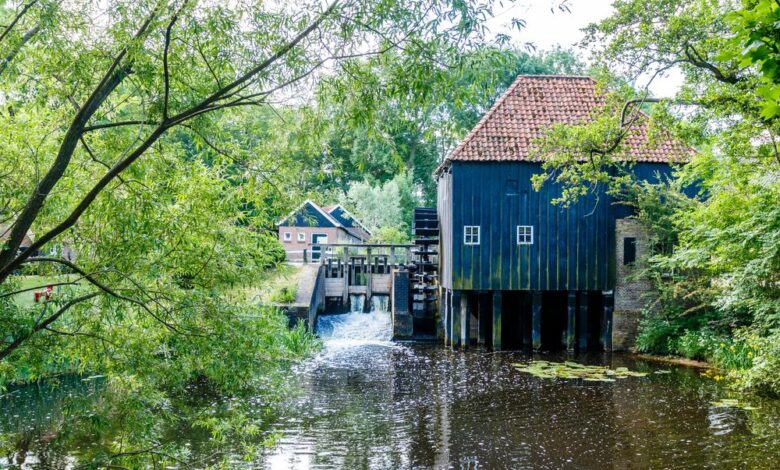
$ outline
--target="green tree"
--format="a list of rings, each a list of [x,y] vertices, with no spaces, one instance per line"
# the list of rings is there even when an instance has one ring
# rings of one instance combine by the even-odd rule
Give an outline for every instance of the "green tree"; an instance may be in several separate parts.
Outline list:
[[[320,132],[290,107],[340,64],[361,57],[380,57],[404,47],[407,51],[406,73],[418,77],[434,62],[445,62],[488,41],[482,23],[491,15],[492,1],[337,0],[327,4],[312,0],[297,2],[202,2],[195,0],[118,0],[113,2],[30,0],[1,3],[0,20],[0,224],[11,226],[0,247],[0,386],[64,372],[104,374],[111,393],[99,418],[85,416],[69,428],[95,434],[90,440],[101,444],[92,459],[103,465],[140,465],[149,456],[181,465],[180,454],[157,446],[165,431],[164,418],[176,419],[170,403],[194,384],[204,384],[211,392],[229,395],[262,392],[270,403],[279,391],[273,375],[312,349],[311,336],[301,329],[287,331],[284,317],[235,294],[234,285],[261,281],[264,271],[278,262],[280,250],[272,231],[274,214],[306,188],[296,186],[303,168],[311,168],[316,155],[299,136]],[[242,439],[258,432],[264,417],[237,413],[201,421],[217,439]],[[18,297],[52,282],[51,277],[38,285],[23,285],[21,276],[34,268],[56,278],[59,289],[49,303],[28,306]],[[76,251],[75,261],[47,254],[54,245],[66,243]],[[435,58],[407,45],[436,42],[441,47]],[[104,425],[107,416],[126,420],[115,427]],[[21,247],[28,232],[35,236],[31,246]]]
[[[352,184],[346,194],[342,199],[342,203],[353,210],[355,215],[372,233],[372,239],[377,242],[394,243],[407,242],[410,237],[410,224],[413,208],[417,206],[419,201],[412,192],[411,173],[402,173],[386,183],[373,185],[368,182],[360,182]]]
[[[545,53],[534,54],[519,50],[492,46],[472,50],[446,61],[440,59],[444,45],[434,42],[428,44],[418,43],[381,56],[355,59],[343,63],[341,72],[322,82],[319,88],[319,107],[316,113],[318,119],[332,124],[325,129],[326,149],[321,162],[314,170],[319,180],[329,189],[346,191],[351,183],[362,181],[367,173],[372,180],[384,183],[405,170],[411,173],[415,191],[421,192],[423,205],[435,205],[436,185],[431,175],[445,155],[472,129],[479,119],[519,74],[582,73],[583,67],[572,52],[558,49]],[[416,74],[408,74],[407,64],[422,61],[421,57],[433,57],[437,59],[415,69]],[[327,165],[330,174],[324,176],[320,171],[322,163]],[[345,120],[351,125],[342,126]]]
[[[752,350],[747,343],[776,345],[780,340],[780,254],[779,247],[780,172],[777,57],[779,3],[769,0],[730,2],[675,0],[633,1],[616,2],[614,15],[589,27],[586,43],[596,49],[596,60],[605,69],[603,89],[610,92],[604,109],[590,122],[572,126],[555,126],[538,148],[547,157],[546,174],[535,181],[539,185],[552,178],[568,186],[561,203],[578,198],[594,184],[610,184],[616,193],[636,185],[626,176],[614,178],[609,174],[626,175],[623,151],[624,139],[638,122],[649,121],[653,144],[672,135],[697,147],[697,152],[678,175],[685,183],[696,183],[705,199],[672,206],[672,210],[654,221],[643,217],[654,234],[673,242],[673,249],[658,249],[650,261],[662,299],[660,324],[650,313],[643,335],[661,331],[661,343],[672,344],[679,339],[692,337],[684,329],[720,334],[727,346],[737,334],[733,350],[752,354],[739,361],[717,350],[709,350],[708,357],[730,367],[747,368],[745,386],[778,395],[776,362],[769,357],[775,346]],[[653,208],[681,198],[668,190],[641,188],[632,191],[640,214],[662,214]],[[646,91],[655,78],[673,69],[680,70],[684,84],[674,98],[658,99]]]

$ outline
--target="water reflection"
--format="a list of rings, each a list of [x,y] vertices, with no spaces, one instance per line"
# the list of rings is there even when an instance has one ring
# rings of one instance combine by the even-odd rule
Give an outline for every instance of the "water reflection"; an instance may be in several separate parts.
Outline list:
[[[373,312],[323,317],[319,326],[325,345],[320,355],[297,368],[288,378],[300,392],[290,397],[270,431],[280,436],[275,446],[248,462],[234,449],[231,467],[279,469],[371,468],[384,469],[429,468],[481,469],[520,468],[772,468],[780,457],[780,407],[776,401],[764,401],[756,411],[715,407],[709,403],[725,395],[713,381],[701,378],[696,370],[644,363],[622,355],[542,356],[547,360],[573,359],[587,364],[604,364],[649,372],[649,376],[608,383],[545,380],[517,372],[511,364],[531,359],[522,353],[452,352],[434,345],[390,342],[390,316],[379,308]],[[0,398],[0,435],[28,436],[28,453],[21,454],[17,441],[5,445],[16,453],[0,457],[0,467],[26,461],[29,468],[65,468],[75,463],[81,451],[45,440],[64,421],[59,417],[76,397],[90,397],[101,390],[92,382],[76,381],[74,388],[39,389]],[[175,445],[191,446],[194,457],[214,451],[207,444],[210,437],[185,429],[168,437]],[[665,368],[669,373],[652,373]]]
[[[708,403],[725,392],[690,369],[671,368],[670,372],[606,383],[543,380],[516,372],[511,364],[530,359],[521,353],[453,352],[431,345],[384,343],[373,336],[374,325],[363,324],[382,319],[364,314],[330,319],[324,330],[325,352],[296,374],[304,393],[291,404],[276,428],[283,435],[277,446],[266,453],[264,465],[268,469],[351,468],[521,468],[732,467],[769,467],[780,455],[780,434],[774,429],[758,434],[747,425],[756,413],[764,417],[758,421],[777,422],[780,418],[777,402],[767,402],[758,412],[714,408]],[[579,356],[575,360],[653,372],[663,367],[635,361],[628,356],[599,354]],[[544,356],[549,360],[572,359],[566,357]]]

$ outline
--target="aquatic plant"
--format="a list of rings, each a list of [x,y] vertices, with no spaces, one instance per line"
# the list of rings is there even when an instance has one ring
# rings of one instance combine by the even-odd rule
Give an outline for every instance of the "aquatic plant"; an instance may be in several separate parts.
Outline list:
[[[532,361],[528,364],[516,363],[512,364],[518,371],[530,374],[538,378],[553,379],[559,378],[564,379],[581,379],[585,381],[600,382],[614,382],[618,379],[622,379],[630,377],[643,377],[649,374],[642,372],[631,371],[624,367],[618,367],[614,369],[604,366],[590,366],[568,361],[562,362],[538,361]]]
[[[710,402],[711,405],[717,408],[738,408],[744,410],[756,410],[760,408],[750,405],[744,402],[737,399],[721,399],[719,400]]]

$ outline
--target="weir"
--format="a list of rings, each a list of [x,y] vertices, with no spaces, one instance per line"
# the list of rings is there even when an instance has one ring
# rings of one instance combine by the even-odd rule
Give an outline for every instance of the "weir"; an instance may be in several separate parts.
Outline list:
[[[414,244],[373,244],[333,243],[313,244],[311,248],[319,254],[317,261],[319,265],[308,311],[308,325],[317,325],[317,315],[350,312],[391,312],[394,338],[435,338],[438,309],[438,225],[435,208],[416,208],[414,214],[413,229],[415,236]]]
[[[350,298],[350,309],[349,313],[324,314],[319,316],[316,325],[315,330],[325,342],[326,347],[341,346],[352,346],[369,343],[380,343],[389,342],[393,335],[392,320],[388,310],[389,300],[388,296],[374,295],[369,303],[370,308],[365,312],[365,295],[352,294]]]
[[[412,259],[411,249],[414,245],[398,244],[349,244],[336,243],[314,245],[322,254],[319,259],[321,275],[323,279],[325,308],[329,311],[352,311],[354,296],[361,296],[368,301],[363,304],[364,308],[370,306],[374,295],[389,296],[391,292],[392,276],[393,271],[406,270]]]

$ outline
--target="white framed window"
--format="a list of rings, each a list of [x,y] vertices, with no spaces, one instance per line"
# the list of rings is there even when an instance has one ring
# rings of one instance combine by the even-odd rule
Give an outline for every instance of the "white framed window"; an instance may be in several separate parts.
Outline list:
[[[298,242],[305,242],[306,240],[306,233],[304,232],[300,232],[297,234],[297,238]]]
[[[284,232],[283,237],[284,241],[291,241],[292,239],[292,233],[290,232]]]
[[[464,226],[464,245],[480,245],[480,226]]]
[[[534,227],[530,225],[518,225],[517,228],[517,245],[532,245],[534,237]]]

